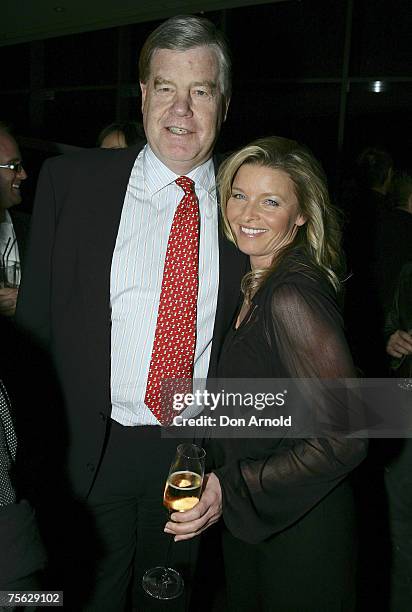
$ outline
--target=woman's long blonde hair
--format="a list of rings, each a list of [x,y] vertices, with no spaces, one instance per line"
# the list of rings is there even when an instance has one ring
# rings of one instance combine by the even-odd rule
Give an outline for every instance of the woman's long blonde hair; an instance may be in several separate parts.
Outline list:
[[[330,201],[325,174],[320,164],[309,150],[295,141],[280,137],[273,136],[257,140],[233,154],[223,162],[218,174],[217,181],[220,194],[221,208],[225,234],[236,245],[236,240],[227,218],[227,203],[231,195],[233,180],[240,167],[245,164],[261,166],[283,171],[289,176],[293,183],[301,214],[306,218],[306,223],[299,227],[291,243],[283,247],[278,251],[270,268],[263,270],[255,270],[247,274],[242,283],[242,289],[247,300],[250,300],[269,275],[274,271],[285,254],[297,245],[305,247],[314,262],[324,273],[336,290],[340,288],[340,275],[343,270],[343,257],[340,245],[341,235],[337,212]]]

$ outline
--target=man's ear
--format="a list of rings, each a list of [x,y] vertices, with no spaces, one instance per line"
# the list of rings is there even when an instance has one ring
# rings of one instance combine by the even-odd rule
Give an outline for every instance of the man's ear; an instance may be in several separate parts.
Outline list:
[[[142,99],[142,103],[141,108],[143,114],[143,110],[146,96],[147,88],[147,84],[144,83],[140,81],[140,86]]]

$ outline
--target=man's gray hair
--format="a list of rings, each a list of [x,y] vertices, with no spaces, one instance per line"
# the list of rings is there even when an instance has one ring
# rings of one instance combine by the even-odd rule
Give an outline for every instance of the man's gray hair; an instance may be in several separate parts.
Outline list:
[[[184,51],[202,46],[207,46],[214,50],[219,64],[219,85],[225,100],[229,101],[231,94],[231,57],[225,36],[212,22],[204,18],[188,15],[179,15],[171,18],[164,22],[149,35],[141,51],[139,61],[139,75],[141,83],[146,83],[150,76],[150,68],[152,56],[157,49],[166,49],[180,51]]]

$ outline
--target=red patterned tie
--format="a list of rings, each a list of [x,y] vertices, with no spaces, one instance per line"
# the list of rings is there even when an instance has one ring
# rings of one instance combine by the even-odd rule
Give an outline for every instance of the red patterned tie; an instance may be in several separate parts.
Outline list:
[[[170,232],[166,254],[156,329],[146,389],[145,402],[161,424],[166,425],[173,419],[172,393],[190,392],[187,380],[193,378],[193,366],[196,338],[196,322],[198,283],[199,212],[198,201],[194,188],[194,182],[187,177],[183,176],[175,180],[185,193],[176,210]],[[170,392],[165,392],[165,385],[160,386],[163,379],[184,379],[180,384],[175,382],[167,387]]]

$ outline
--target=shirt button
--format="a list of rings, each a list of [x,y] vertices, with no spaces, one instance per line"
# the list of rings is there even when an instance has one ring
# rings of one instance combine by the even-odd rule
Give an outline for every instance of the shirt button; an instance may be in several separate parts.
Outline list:
[[[103,422],[105,422],[107,417],[106,418],[106,414],[102,411],[100,411],[99,414],[99,416]]]
[[[88,471],[92,473],[93,472],[95,471],[95,467],[94,464],[90,463],[86,463],[88,464],[86,466]]]

